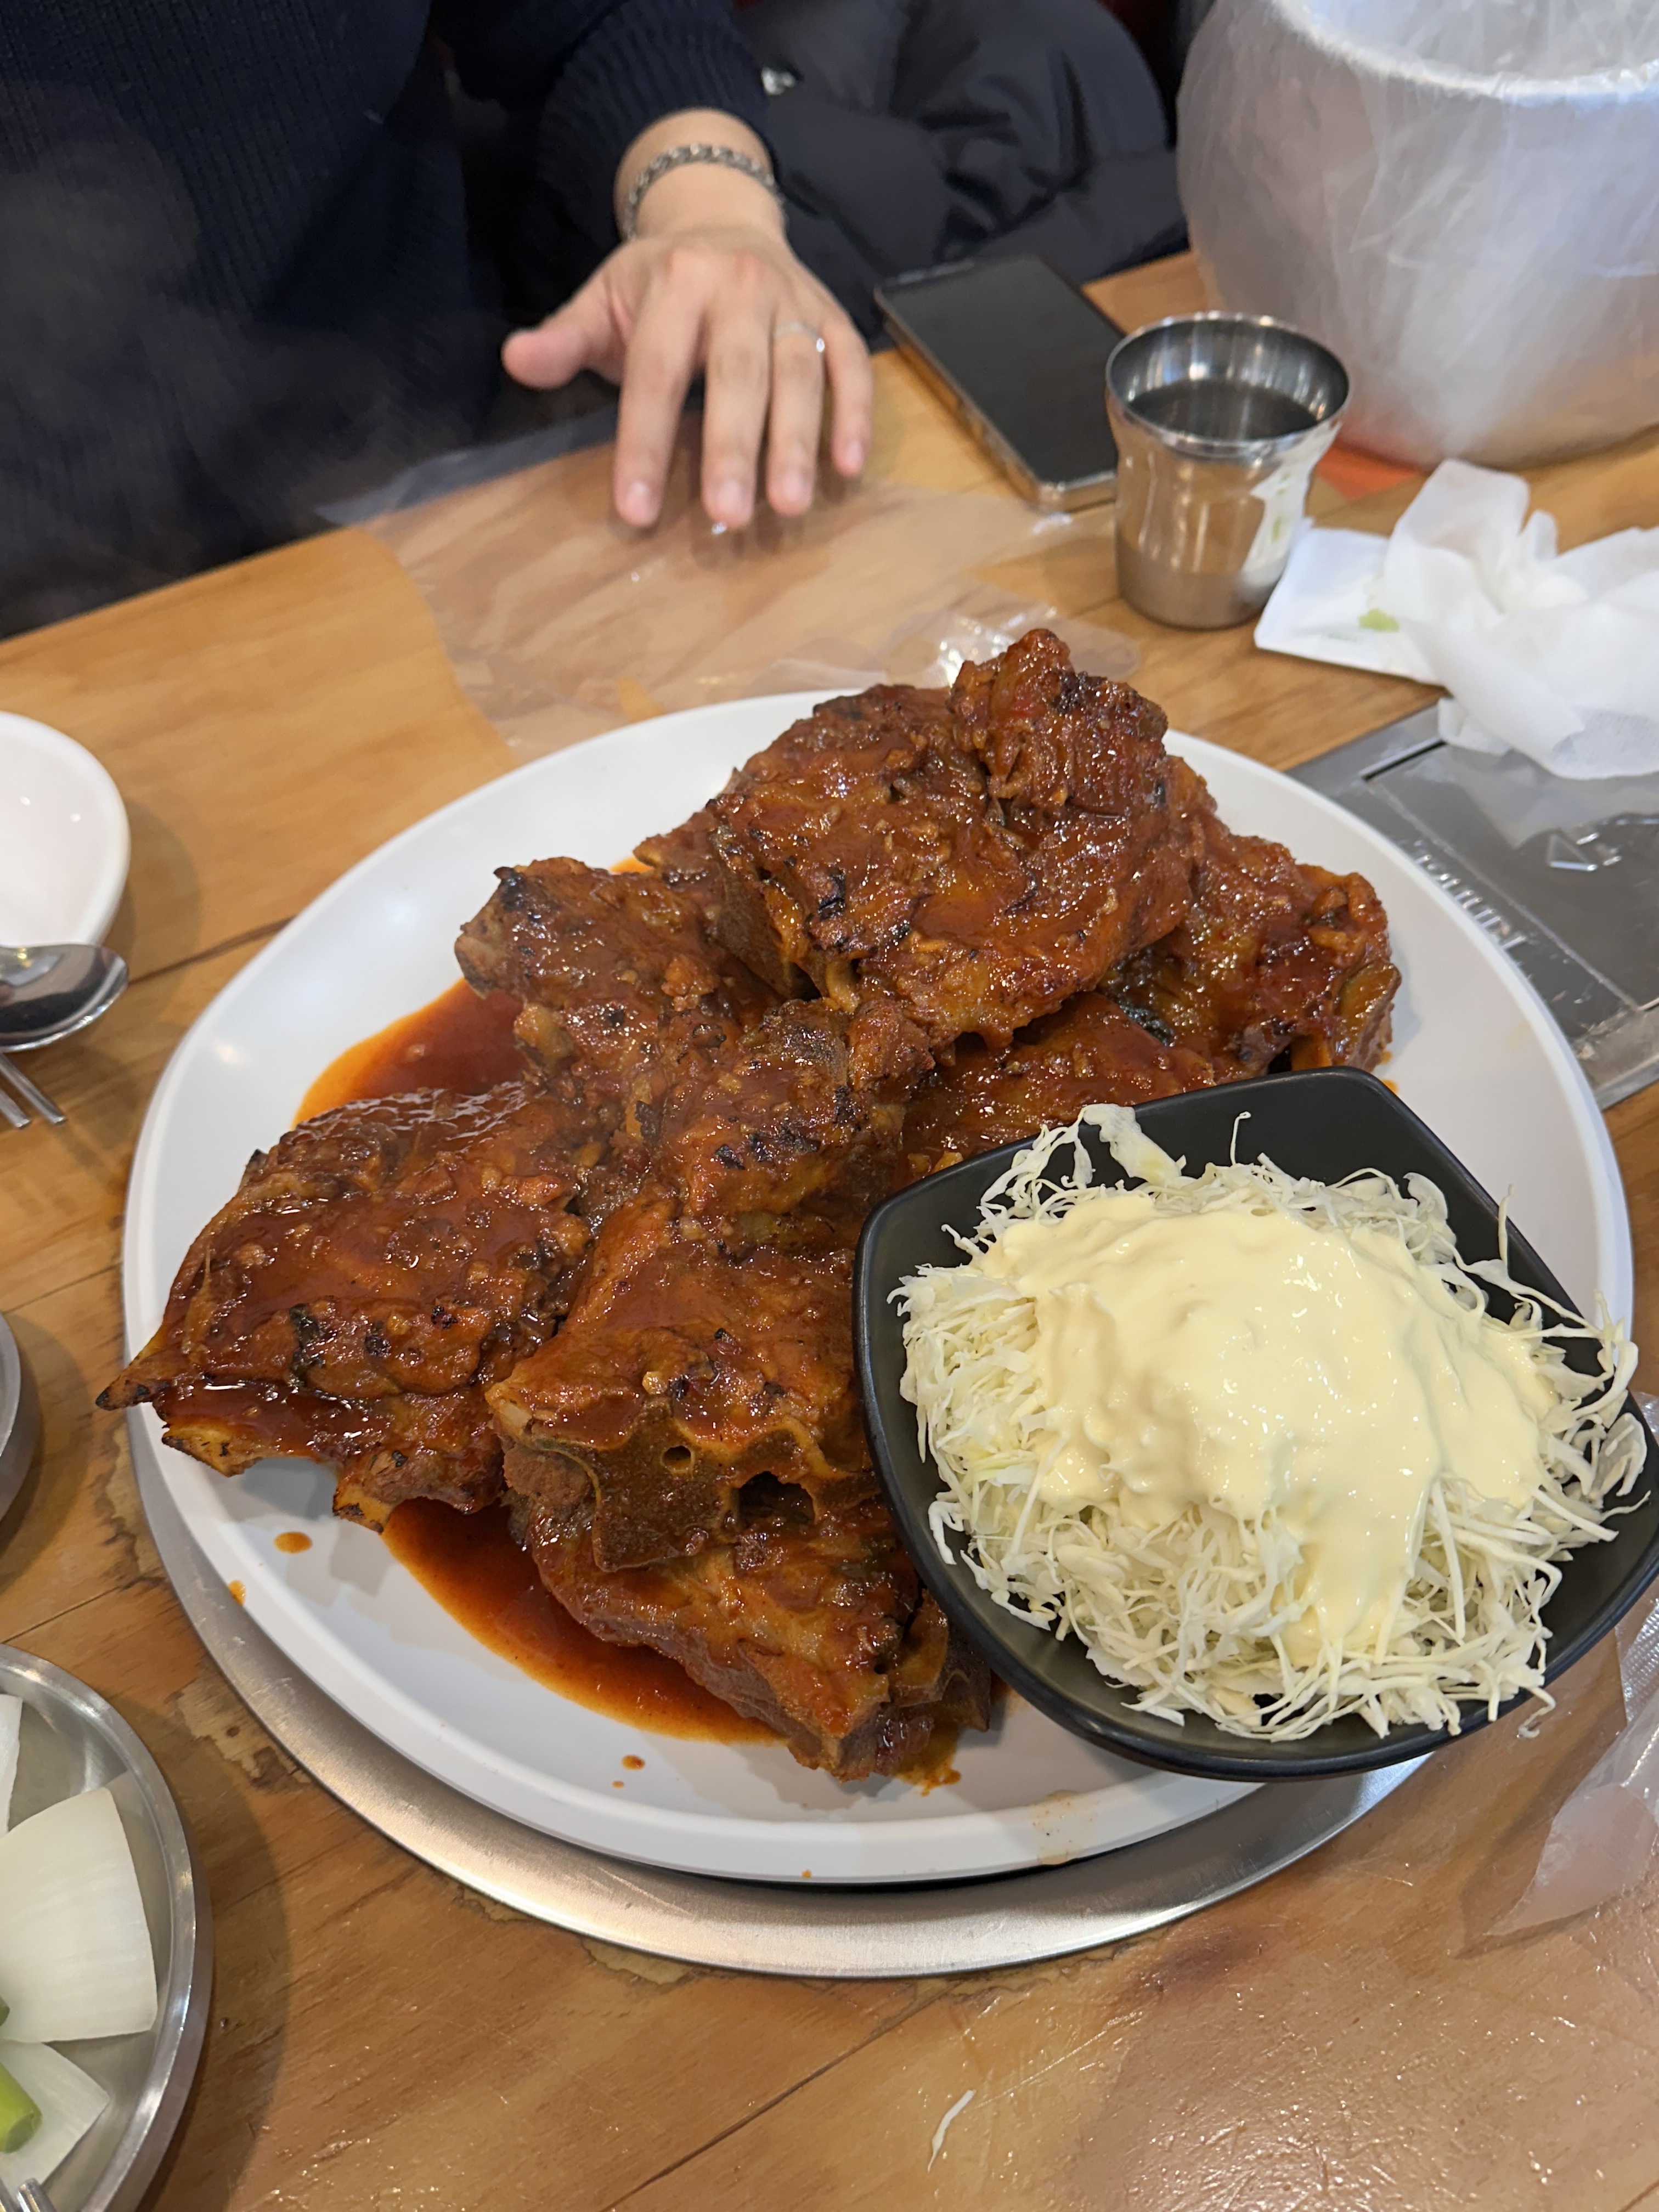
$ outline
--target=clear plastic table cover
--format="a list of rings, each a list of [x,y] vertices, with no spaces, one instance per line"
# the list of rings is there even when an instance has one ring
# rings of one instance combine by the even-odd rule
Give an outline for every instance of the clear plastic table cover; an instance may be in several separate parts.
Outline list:
[[[1111,512],[1042,515],[1006,498],[880,484],[844,492],[829,485],[808,516],[787,522],[764,511],[741,533],[710,524],[694,497],[695,422],[686,424],[662,522],[647,534],[631,530],[610,512],[610,448],[571,456],[376,520],[368,526],[395,555],[427,600],[460,685],[516,754],[530,758],[634,720],[736,697],[803,690],[857,690],[873,682],[949,683],[964,659],[992,656],[1035,623],[1055,628],[1091,673],[1127,679],[1139,663],[1136,647],[1118,632],[1066,617],[1062,608],[1104,598],[1112,573]],[[837,611],[833,635],[817,610],[823,578],[833,560]]]

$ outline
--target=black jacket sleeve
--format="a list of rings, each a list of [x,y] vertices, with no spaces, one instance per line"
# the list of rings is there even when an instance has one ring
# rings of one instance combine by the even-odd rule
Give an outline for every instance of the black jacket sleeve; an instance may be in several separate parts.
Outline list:
[[[537,182],[556,198],[570,224],[599,252],[617,243],[611,193],[617,169],[628,145],[653,122],[680,109],[707,107],[732,113],[764,135],[767,102],[753,55],[738,28],[731,0],[439,0],[433,27],[453,53],[462,83],[471,95],[516,110],[540,108]]]
[[[1042,254],[1079,283],[1180,246],[1185,235],[1161,98],[1148,66],[1122,24],[1092,0],[762,0],[740,19],[758,59],[792,84],[771,102],[771,134],[795,252],[828,284],[872,340],[881,333],[872,288],[896,273],[988,253]]]

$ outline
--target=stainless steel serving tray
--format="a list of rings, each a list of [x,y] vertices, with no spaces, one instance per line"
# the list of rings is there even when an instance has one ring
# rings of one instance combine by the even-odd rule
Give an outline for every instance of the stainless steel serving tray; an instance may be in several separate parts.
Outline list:
[[[298,1672],[216,1579],[191,1539],[145,1449],[134,1452],[144,1511],[174,1590],[209,1651],[270,1735],[325,1787],[383,1833],[443,1873],[532,1917],[610,1942],[707,1966],[796,1976],[854,1978],[932,1976],[1037,1960],[1137,1936],[1212,1905],[1286,1867],[1356,1821],[1409,1778],[1421,1761],[1359,1776],[1267,1785],[1204,1820],[1122,1850],[1024,1874],[961,1883],[811,1889],[675,1874],[606,1857],[554,1839],[479,1805],[387,1747]]]
[[[12,1646],[0,1645],[0,1692],[21,1698],[26,1706],[13,1823],[60,1799],[109,1784],[131,1844],[155,1952],[161,2006],[150,2033],[70,2044],[64,2053],[110,2092],[111,2103],[93,2129],[48,2181],[55,2212],[131,2212],[143,2198],[179,2122],[199,2062],[210,1995],[212,1948],[209,1901],[186,1832],[165,1779],[143,1744],[105,1699],[71,1675]]]
[[[1491,759],[1442,743],[1437,708],[1430,707],[1337,748],[1294,769],[1295,778],[1340,803],[1401,847],[1459,902],[1528,976],[1566,1036],[1603,1109],[1659,1079],[1659,775],[1581,781],[1559,778],[1513,751]]]

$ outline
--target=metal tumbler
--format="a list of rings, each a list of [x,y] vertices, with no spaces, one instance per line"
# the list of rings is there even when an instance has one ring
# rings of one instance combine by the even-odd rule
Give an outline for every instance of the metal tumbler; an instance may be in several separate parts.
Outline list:
[[[1243,623],[1259,612],[1284,571],[1314,468],[1334,439],[1350,392],[1346,374],[1335,356],[1313,338],[1269,319],[1211,313],[1170,319],[1133,332],[1115,349],[1106,371],[1107,408],[1117,446],[1116,536],[1119,587],[1127,602],[1153,619],[1178,627],[1213,629]]]

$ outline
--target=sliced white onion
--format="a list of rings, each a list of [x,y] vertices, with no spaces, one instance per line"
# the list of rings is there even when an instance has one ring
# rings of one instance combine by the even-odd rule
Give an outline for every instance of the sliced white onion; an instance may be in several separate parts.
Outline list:
[[[0,1996],[11,2008],[3,2029],[6,2038],[29,2044],[145,2031],[156,2015],[156,1986],[149,1934],[130,1849],[117,1809],[106,1787],[48,1807],[0,1838]]]
[[[110,2101],[109,2094],[67,2058],[45,2043],[19,2043],[0,2039],[0,2063],[41,2110],[41,2123],[34,2136],[15,2153],[0,2155],[0,2182],[15,2191],[23,2181],[46,2182],[97,2120]]]
[[[9,1807],[16,1771],[23,1702],[12,1696],[0,1696],[0,1834],[4,1834],[9,1824]]]

